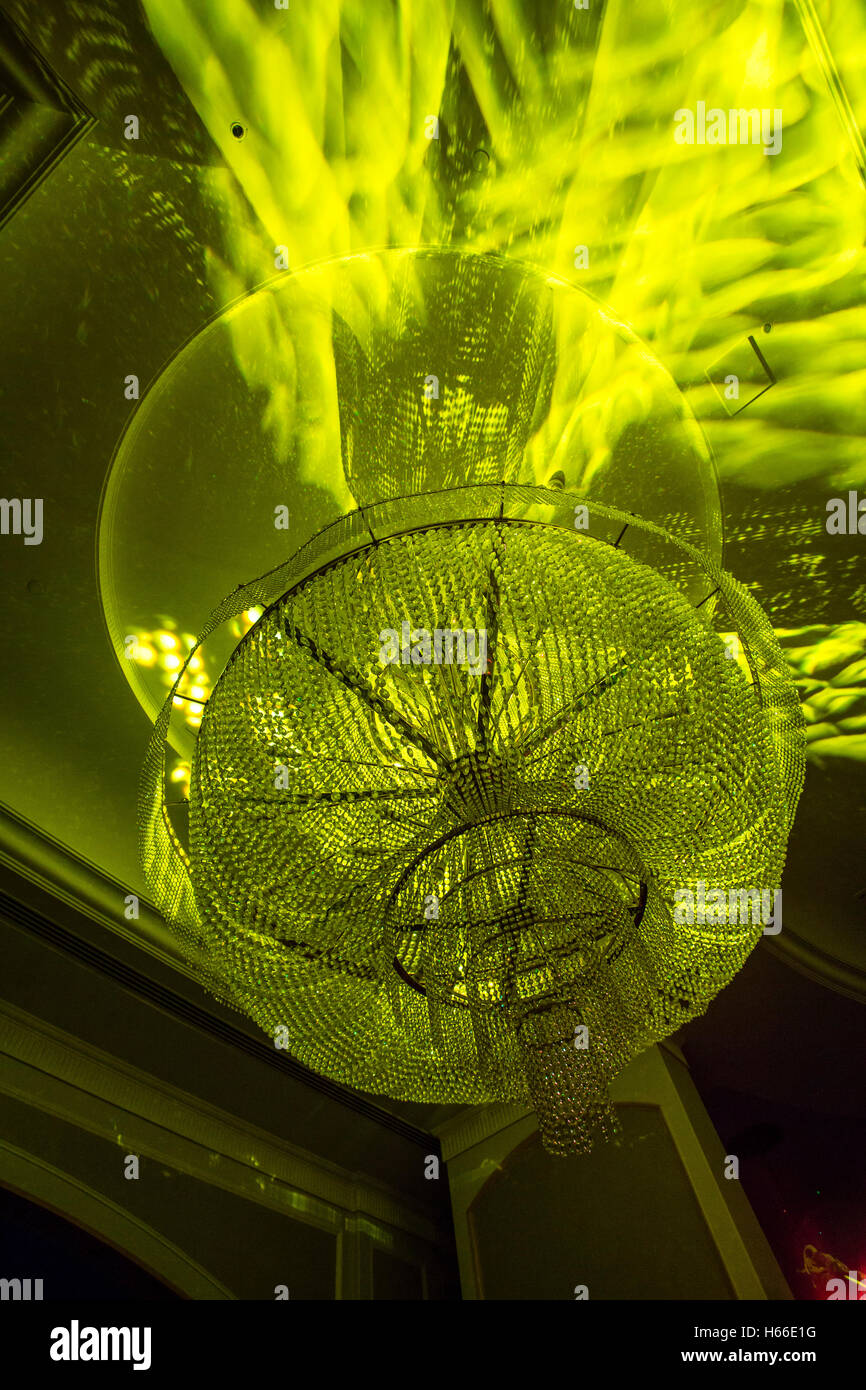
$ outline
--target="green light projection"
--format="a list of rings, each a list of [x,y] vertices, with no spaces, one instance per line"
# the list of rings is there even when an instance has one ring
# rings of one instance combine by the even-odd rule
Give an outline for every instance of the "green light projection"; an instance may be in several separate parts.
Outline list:
[[[721,479],[754,492],[756,518],[742,524],[749,545],[805,524],[815,603],[831,611],[842,597],[862,609],[864,585],[804,516],[802,498],[793,518],[782,517],[780,490],[812,482],[817,514],[828,494],[866,486],[862,441],[866,328],[863,294],[866,226],[862,132],[866,127],[866,10],[817,0],[729,0],[709,7],[650,7],[620,0],[576,11],[571,4],[527,5],[514,0],[334,1],[308,10],[277,11],[228,0],[206,22],[188,0],[144,0],[151,27],[228,166],[202,175],[226,229],[228,252],[208,256],[216,296],[227,302],[273,274],[275,245],[286,245],[292,269],[326,256],[386,245],[446,244],[512,256],[575,280],[611,305],[672,372],[712,446]],[[752,145],[676,144],[674,113],[699,101],[725,109],[783,111],[783,147],[774,158]],[[251,387],[265,395],[261,424],[287,450],[293,429],[293,398],[273,372],[277,344],[270,325],[236,321],[236,358]],[[707,369],[738,355],[764,323],[773,334],[762,342],[777,384],[731,420]],[[765,601],[798,588],[801,561],[793,547]],[[342,480],[326,450],[311,453],[308,475],[341,490]],[[863,748],[845,732],[832,756],[859,760]],[[230,122],[240,114],[248,134],[234,140]]]

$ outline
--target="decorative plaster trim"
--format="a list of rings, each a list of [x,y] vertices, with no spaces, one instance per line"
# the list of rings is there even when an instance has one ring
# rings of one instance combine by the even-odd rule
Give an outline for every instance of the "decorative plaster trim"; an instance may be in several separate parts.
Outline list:
[[[866,972],[822,950],[816,945],[798,936],[794,930],[786,927],[778,937],[765,937],[762,943],[763,949],[803,975],[823,986],[861,1003],[866,1002]]]
[[[6,1185],[40,1202],[97,1235],[101,1240],[135,1259],[144,1267],[191,1299],[233,1300],[235,1296],[220,1282],[166,1237],[106,1196],[40,1158],[26,1153],[0,1138],[0,1177]],[[118,1246],[118,1235],[122,1235],[122,1243]]]
[[[525,1103],[496,1103],[485,1106],[475,1106],[435,1128],[440,1141],[443,1159],[446,1163],[465,1150],[487,1139],[521,1119],[533,1113]]]
[[[347,1213],[360,1213],[438,1246],[443,1238],[430,1221],[404,1204],[400,1195],[303,1150],[70,1035],[0,999],[0,1049],[9,1059],[0,1072],[0,1091],[135,1151],[274,1209],[335,1230]]]
[[[135,887],[116,880],[0,801],[0,863],[63,902],[85,917],[97,922],[139,949],[143,949],[166,965],[192,979],[194,975],[182,956],[176,941],[160,914]],[[139,918],[132,930],[123,915],[124,898],[132,892],[139,898]]]

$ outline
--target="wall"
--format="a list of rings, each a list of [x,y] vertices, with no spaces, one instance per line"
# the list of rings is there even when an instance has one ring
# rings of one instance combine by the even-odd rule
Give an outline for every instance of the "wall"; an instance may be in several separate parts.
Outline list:
[[[725,1155],[679,1054],[667,1045],[642,1054],[615,1082],[612,1092],[621,1129],[618,1141],[597,1146],[590,1155],[569,1159],[555,1158],[542,1149],[534,1116],[519,1106],[498,1106],[454,1120],[438,1129],[448,1165],[464,1299],[574,1299],[580,1287],[590,1299],[790,1299],[790,1291],[737,1181],[724,1179]]]

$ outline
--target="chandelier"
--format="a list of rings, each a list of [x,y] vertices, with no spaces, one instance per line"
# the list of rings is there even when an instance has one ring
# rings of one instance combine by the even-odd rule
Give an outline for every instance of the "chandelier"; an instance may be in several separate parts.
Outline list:
[[[405,1100],[439,1102],[523,1101],[536,1109],[543,1142],[555,1154],[579,1153],[613,1126],[608,1084],[639,1052],[701,1013],[740,968],[766,928],[759,911],[681,914],[685,899],[751,903],[778,888],[804,767],[802,715],[770,623],[750,595],[701,550],[665,528],[581,494],[517,483],[473,483],[371,502],[323,529],[285,564],[235,591],[214,613],[179,673],[154,729],[141,786],[142,859],[159,906],[178,930],[202,981],[222,1000],[249,1016],[311,1069],[352,1087]],[[165,737],[196,652],[226,621],[251,608],[262,614],[237,645],[207,701],[192,757],[188,836],[180,836],[167,810]]]

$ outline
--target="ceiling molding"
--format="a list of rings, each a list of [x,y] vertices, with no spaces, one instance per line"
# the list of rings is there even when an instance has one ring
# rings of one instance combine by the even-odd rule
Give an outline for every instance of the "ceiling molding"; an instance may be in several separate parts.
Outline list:
[[[139,1154],[293,1217],[336,1231],[341,1223],[341,1213],[360,1213],[434,1244],[443,1244],[443,1236],[426,1216],[411,1209],[398,1192],[375,1180],[343,1168],[258,1127],[0,1000],[0,1047],[5,1059],[0,1076],[0,1092]]]
[[[172,933],[154,905],[138,893],[138,918],[133,925],[124,917],[124,906],[131,887],[115,879],[5,804],[0,801],[0,863],[93,921],[106,928],[137,949],[145,951],[173,970],[179,971],[192,980],[195,976],[183,957]]]
[[[823,950],[784,927],[778,938],[764,938],[763,947],[771,954],[802,974],[819,984],[860,1003],[866,1003],[866,971]]]
[[[236,1296],[200,1264],[164,1235],[102,1193],[42,1158],[27,1152],[0,1138],[0,1183],[93,1234],[105,1244],[132,1259],[159,1279],[191,1300],[232,1300]]]
[[[0,229],[8,222],[39,185],[50,175],[71,149],[95,122],[95,117],[73,91],[51,67],[4,11],[0,8]]]
[[[127,889],[0,804],[0,864],[74,910],[74,930],[49,917],[16,894],[14,882],[0,886],[0,917],[105,975],[141,998],[296,1080],[429,1152],[437,1150],[437,1138],[362,1095],[312,1071],[283,1051],[273,1047],[259,1030],[203,994],[190,971],[160,944],[160,933],[170,940],[167,926],[151,905],[139,900],[140,919],[134,924],[123,921],[122,906]],[[158,961],[162,969],[147,968]]]

